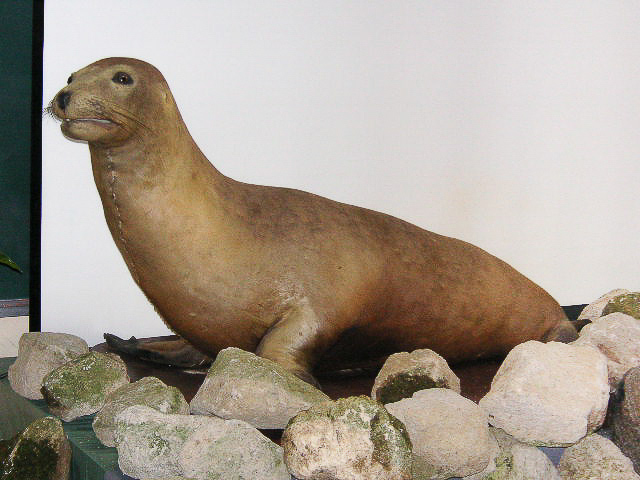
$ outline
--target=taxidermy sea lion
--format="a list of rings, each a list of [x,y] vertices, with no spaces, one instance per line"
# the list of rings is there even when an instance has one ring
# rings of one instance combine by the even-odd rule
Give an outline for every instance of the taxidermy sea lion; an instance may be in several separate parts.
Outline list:
[[[314,382],[312,373],[358,367],[378,362],[393,352],[430,348],[452,363],[505,354],[516,345],[529,339],[571,341],[577,334],[558,304],[549,294],[501,260],[466,242],[432,233],[388,215],[292,189],[245,184],[222,175],[207,159],[190,136],[163,75],[152,65],[132,58],[108,58],[94,63],[73,74],[51,103],[50,112],[62,121],[61,130],[67,138],[88,141],[94,178],[101,198],[108,227],[132,275],[169,327],[184,339],[175,343],[143,346],[150,355],[160,351],[172,363],[215,356],[220,349],[235,346],[273,360],[307,381]]]

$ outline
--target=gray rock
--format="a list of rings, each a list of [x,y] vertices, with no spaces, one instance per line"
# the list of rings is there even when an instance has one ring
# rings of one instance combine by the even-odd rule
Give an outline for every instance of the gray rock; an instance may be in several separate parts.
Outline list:
[[[275,480],[289,480],[290,476],[283,461],[282,449],[245,422],[198,415],[165,414],[146,406],[136,405],[127,408],[116,416],[116,427],[115,440],[118,451],[118,462],[123,473],[136,478],[160,479],[179,478],[198,480],[222,479],[229,480],[254,479]]]
[[[514,445],[511,449],[502,452],[496,461],[496,470],[485,480],[560,480],[561,478],[556,468],[547,456],[541,451],[535,447],[525,444],[519,443]]]
[[[145,406],[135,405],[125,409],[115,417],[116,428],[114,437],[118,454],[118,464],[123,473],[135,478],[161,478],[182,476],[183,472],[179,462],[179,455],[187,439],[199,428],[209,423],[224,423],[224,420],[212,417],[188,415],[164,414],[152,408]]]
[[[73,335],[59,333],[41,332],[30,332],[22,335],[19,341],[17,360],[9,367],[8,374],[9,381],[13,390],[20,395],[30,399],[42,399],[41,387],[43,378],[51,371],[76,357],[89,351],[87,343],[82,339]]]
[[[499,446],[500,452],[495,462],[496,467],[490,475],[480,477],[476,480],[560,480],[560,476],[556,468],[548,457],[536,447],[522,443],[517,440],[500,429],[490,428],[492,434],[496,439]]]
[[[184,476],[198,480],[222,479],[227,480],[243,480],[247,479],[274,480],[289,480],[290,476],[284,463],[282,448],[271,441],[247,423],[237,420],[225,420],[205,424],[188,437],[179,454],[179,463]]]
[[[603,310],[602,315],[607,315],[612,313],[619,312],[629,315],[640,321],[640,292],[629,292],[615,297],[609,300],[609,301]]]
[[[609,396],[606,356],[593,347],[568,345],[556,342],[545,343],[529,341],[515,347],[507,356],[493,379],[490,392],[478,402],[489,416],[489,423],[504,430],[522,442],[536,445],[559,446],[571,445],[601,426],[605,417]]]
[[[571,344],[576,345],[584,345],[596,347],[607,357],[609,382],[611,391],[615,391],[623,376],[629,369],[640,365],[640,321],[629,315],[618,312],[602,316],[583,328],[578,339]]]
[[[583,309],[577,320],[580,322],[585,321],[591,322],[600,317],[604,309],[611,299],[623,294],[629,293],[629,291],[625,289],[615,289],[603,295]]]
[[[274,362],[237,348],[228,348],[219,352],[208,372],[204,382],[192,400],[190,406],[192,414],[214,415],[226,419],[237,419],[245,421],[258,428],[269,429],[280,429],[285,427],[289,419],[299,412],[317,403],[331,400],[324,393],[300,379]]]
[[[104,407],[98,413],[94,419],[92,426],[97,438],[106,446],[114,447],[115,416],[130,406],[135,405],[144,405],[155,409],[163,413],[189,415],[189,406],[183,395],[177,388],[168,386],[156,377],[145,377],[136,382],[126,384],[109,394],[106,398]]]
[[[66,437],[60,420],[53,417],[43,417],[30,424],[16,439],[8,455],[0,464],[0,478],[4,480],[24,479],[35,480],[68,480],[71,463],[71,447]]]
[[[399,401],[404,398],[409,398],[417,391],[429,388],[448,388],[460,394],[460,380],[449,367],[445,359],[430,349],[419,349],[410,353],[404,352],[393,354],[388,357],[376,378],[372,389],[371,398],[385,404]]]
[[[563,479],[572,480],[589,480],[593,479],[604,480],[640,480],[640,476],[634,472],[631,460],[623,455],[623,454],[614,443],[598,434],[592,434],[583,439],[575,445],[566,449],[558,465],[558,469]]]
[[[410,437],[413,448],[413,478],[417,480],[430,479],[447,479],[451,477],[461,477],[476,474],[486,469],[496,452],[489,431],[486,413],[470,400],[449,389],[435,388],[416,392],[412,397],[385,406],[390,413],[404,423]]]
[[[129,382],[125,363],[116,355],[92,352],[79,356],[50,372],[42,381],[42,392],[51,412],[65,421],[70,421],[78,417],[95,413],[103,407],[108,394]]]
[[[634,465],[636,472],[640,473],[640,367],[635,367],[627,372],[624,378],[622,390],[623,396],[619,404],[614,407],[612,415],[613,439],[616,444],[626,456],[630,458]]]
[[[484,480],[492,474],[496,470],[497,466],[496,462],[500,453],[500,448],[497,442],[494,437],[490,434],[490,441],[489,454],[490,460],[486,467],[482,470],[480,472],[463,477],[459,477],[465,480]]]
[[[367,397],[362,396],[346,398],[314,405],[307,410],[301,412],[291,419],[282,436],[285,463],[295,478],[302,480],[322,479],[341,480],[407,480],[411,478],[411,442],[403,424],[391,415],[378,403]]]

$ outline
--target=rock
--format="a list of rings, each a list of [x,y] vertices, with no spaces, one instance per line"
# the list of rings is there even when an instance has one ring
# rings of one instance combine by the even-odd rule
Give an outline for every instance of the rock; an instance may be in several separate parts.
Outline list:
[[[346,398],[314,405],[307,410],[301,412],[291,419],[282,436],[285,463],[293,476],[300,480],[324,479],[339,480],[407,480],[411,478],[411,442],[403,424],[387,412],[382,405],[364,396]]]
[[[631,316],[640,321],[640,292],[634,292],[632,293],[626,293],[615,297],[609,300],[602,313],[603,316],[616,312],[620,312]]]
[[[623,294],[629,293],[629,291],[625,289],[615,289],[603,295],[583,309],[577,320],[578,322],[587,321],[591,322],[601,316],[604,309],[611,299]]]
[[[115,441],[118,451],[118,462],[123,473],[136,478],[164,479],[171,478],[186,478],[194,480],[224,479],[229,480],[254,479],[275,480],[289,480],[289,475],[284,464],[282,449],[245,422],[198,415],[165,414],[147,406],[135,405],[122,410],[115,418],[116,426]]]
[[[65,421],[70,421],[78,417],[95,413],[103,407],[108,394],[129,382],[125,363],[116,355],[91,352],[79,356],[50,372],[43,380],[42,387],[42,392],[51,412]]]
[[[163,413],[189,415],[189,406],[183,395],[177,388],[168,386],[156,377],[145,377],[136,382],[124,385],[109,394],[106,399],[104,406],[95,417],[92,425],[97,438],[106,446],[114,447],[115,416],[130,406],[135,405],[142,405],[150,407]]]
[[[490,439],[489,456],[490,460],[487,465],[484,469],[477,473],[473,474],[463,477],[454,477],[457,478],[463,478],[463,480],[484,480],[488,477],[495,472],[497,466],[496,461],[500,453],[500,448],[497,442],[494,437],[490,434]]]
[[[613,440],[626,456],[630,458],[634,465],[636,472],[640,473],[640,367],[635,367],[627,372],[623,381],[622,389],[623,396],[619,404],[612,409],[612,418]]]
[[[556,468],[548,457],[536,447],[520,443],[514,445],[510,450],[502,452],[496,462],[496,471],[486,480],[560,480],[561,478]]]
[[[282,449],[247,423],[236,420],[225,420],[205,424],[188,437],[179,454],[179,463],[184,476],[197,480],[223,479],[230,480],[258,479],[263,480],[289,480],[290,476],[284,462]]]
[[[20,395],[30,399],[42,399],[41,387],[43,378],[51,371],[78,356],[88,352],[88,345],[84,340],[73,335],[59,333],[41,332],[30,332],[22,335],[19,341],[17,360],[9,367],[8,374],[9,381],[13,390]]]
[[[224,424],[224,420],[211,417],[187,415],[165,414],[146,406],[135,405],[125,409],[115,417],[116,428],[114,437],[118,455],[118,464],[123,473],[135,478],[162,478],[174,476],[182,476],[183,472],[179,462],[179,456],[183,446],[191,434],[204,425],[215,422]]]
[[[269,429],[281,429],[285,427],[289,419],[299,412],[317,403],[331,400],[324,393],[295,376],[276,363],[240,349],[231,347],[220,351],[208,372],[204,382],[192,400],[190,406],[192,414],[214,415],[222,418],[243,420],[258,428]]]
[[[53,417],[43,417],[33,422],[12,442],[11,449],[0,465],[0,479],[13,480],[25,479],[34,480],[65,480],[69,478],[71,462],[71,447],[66,437],[60,420]]]
[[[583,439],[575,445],[566,449],[558,465],[558,469],[563,479],[572,480],[589,480],[593,479],[604,480],[640,480],[640,476],[634,472],[632,463],[616,446],[613,442],[598,434],[592,434]]]
[[[573,444],[602,425],[605,417],[609,395],[606,357],[594,347],[568,345],[556,342],[543,343],[536,341],[529,341],[515,347],[507,356],[494,378],[489,392],[478,404],[489,414],[489,423],[504,430],[522,442],[538,445],[563,446]]]
[[[371,398],[385,404],[399,401],[404,398],[409,398],[417,391],[430,388],[448,388],[460,394],[460,380],[449,367],[445,359],[430,349],[419,349],[410,353],[404,352],[393,354],[387,359],[376,378],[372,389]]]
[[[491,453],[495,446],[489,432],[486,413],[479,408],[473,401],[467,399],[450,389],[435,388],[417,391],[412,397],[385,406],[390,413],[404,423],[409,435],[413,448],[413,478],[418,480],[427,479],[447,479],[451,477],[462,477],[476,474],[487,468],[492,458]]]
[[[571,344],[576,345],[584,345],[596,347],[607,357],[609,382],[611,391],[615,390],[624,375],[629,369],[640,365],[640,321],[629,315],[618,312],[602,316],[583,328],[578,339]]]
[[[479,480],[560,480],[560,476],[556,468],[548,457],[536,447],[522,443],[517,440],[500,429],[491,428],[491,433],[496,439],[500,449],[500,452],[495,462],[496,468],[489,477],[479,477]]]

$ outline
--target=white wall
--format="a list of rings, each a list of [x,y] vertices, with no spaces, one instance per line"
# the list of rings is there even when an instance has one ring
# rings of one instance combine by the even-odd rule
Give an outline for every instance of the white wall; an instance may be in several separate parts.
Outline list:
[[[193,136],[210,160],[225,174],[247,182],[294,187],[399,216],[430,230],[468,240],[499,256],[544,287],[563,304],[586,303],[612,288],[639,289],[640,185],[640,6],[637,2],[551,1],[382,1],[300,0],[210,1],[110,0],[106,2],[47,0],[45,10],[44,99],[51,99],[73,71],[106,56],[132,56],[154,63],[166,76]],[[168,332],[132,281],[108,233],[91,173],[87,146],[64,139],[53,119],[43,123],[43,242],[42,329],[76,333],[92,344],[100,342],[103,331],[144,337]]]

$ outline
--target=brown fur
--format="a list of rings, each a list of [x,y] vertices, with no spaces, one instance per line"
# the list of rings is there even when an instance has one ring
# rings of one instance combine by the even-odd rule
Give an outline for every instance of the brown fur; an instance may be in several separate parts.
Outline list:
[[[221,175],[205,157],[189,134],[163,76],[151,65],[135,59],[113,58],[101,60],[75,73],[70,84],[59,92],[70,94],[64,110],[55,98],[51,110],[60,119],[104,118],[114,123],[63,121],[62,130],[69,138],[88,140],[94,176],[110,231],[135,280],[170,327],[199,350],[211,355],[228,346],[240,347],[276,361],[307,380],[314,368],[344,368],[373,361],[394,352],[429,347],[452,362],[504,354],[517,344],[530,339],[564,338],[571,328],[560,306],[542,289],[502,261],[469,243],[432,233],[388,215],[334,201],[298,190],[245,184]],[[128,73],[134,82],[125,85],[112,80],[117,71]]]

